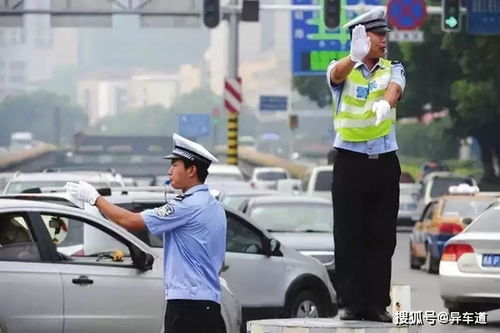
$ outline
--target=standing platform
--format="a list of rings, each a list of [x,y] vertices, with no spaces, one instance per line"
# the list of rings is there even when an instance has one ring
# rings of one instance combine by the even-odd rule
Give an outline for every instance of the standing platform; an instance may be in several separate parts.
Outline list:
[[[400,326],[390,323],[383,323],[367,321],[341,321],[337,319],[330,318],[308,319],[293,318],[291,319],[274,319],[251,321],[247,323],[247,333],[417,333],[422,332],[422,326]]]

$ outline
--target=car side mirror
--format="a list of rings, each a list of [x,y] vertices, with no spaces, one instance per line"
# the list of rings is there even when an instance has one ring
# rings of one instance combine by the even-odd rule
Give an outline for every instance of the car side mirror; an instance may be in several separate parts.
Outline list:
[[[271,238],[267,240],[266,249],[266,255],[269,256],[276,256],[281,254],[280,249],[281,244],[280,243],[279,241],[273,238]]]
[[[136,253],[133,257],[134,266],[140,270],[143,271],[151,270],[153,268],[154,258],[151,254],[138,250]]]
[[[473,220],[472,218],[468,217],[464,218],[463,217],[462,223],[465,225],[469,225]]]

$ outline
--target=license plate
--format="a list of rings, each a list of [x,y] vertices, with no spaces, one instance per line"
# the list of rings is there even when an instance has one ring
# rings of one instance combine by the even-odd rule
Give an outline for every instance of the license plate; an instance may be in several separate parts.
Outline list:
[[[483,254],[482,259],[482,266],[485,267],[500,267],[500,254]]]

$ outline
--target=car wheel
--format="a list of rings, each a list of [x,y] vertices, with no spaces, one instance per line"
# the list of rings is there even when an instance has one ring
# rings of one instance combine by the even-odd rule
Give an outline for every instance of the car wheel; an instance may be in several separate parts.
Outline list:
[[[413,256],[412,249],[412,245],[410,242],[410,250],[409,254],[410,268],[412,269],[416,269],[416,270],[420,269],[422,265],[421,261],[417,259]]]
[[[431,254],[430,250],[427,251],[426,266],[426,271],[431,274],[438,274],[439,272],[439,260],[436,260]]]
[[[323,303],[320,298],[312,292],[307,290],[300,292],[293,298],[289,304],[289,306],[286,310],[287,317],[294,318],[314,318],[323,317],[327,316],[327,311],[326,307]]]

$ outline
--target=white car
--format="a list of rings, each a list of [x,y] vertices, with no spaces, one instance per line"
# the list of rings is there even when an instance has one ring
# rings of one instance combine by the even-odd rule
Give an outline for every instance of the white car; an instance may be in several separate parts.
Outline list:
[[[412,183],[414,184],[406,183],[400,183],[400,195],[399,200],[398,221],[398,225],[409,225],[413,226],[419,217],[417,213],[417,200],[419,187],[418,184]]]
[[[62,188],[68,182],[77,182],[81,180],[88,182],[98,189],[101,188],[117,187],[124,186],[123,182],[116,179],[115,176],[108,172],[74,171],[76,172],[48,172],[21,173],[19,172],[13,175],[5,187],[3,194],[4,193],[8,194],[15,193],[21,193],[25,191],[33,191],[34,189],[47,188]]]
[[[304,187],[306,192],[306,195],[323,197],[323,198],[331,200],[331,190],[333,179],[333,165],[327,165],[325,166],[319,166],[312,169]]]
[[[59,196],[42,195],[37,199],[35,195],[25,196],[28,200],[0,198],[0,297],[0,332],[18,333],[31,332],[131,332],[162,332],[165,306],[163,284],[163,260],[161,252],[153,249],[124,229],[92,212],[73,207],[74,203]],[[241,325],[241,309],[236,298],[221,278],[223,290],[221,311],[226,333],[238,333]],[[49,200],[60,204],[41,202],[36,200]]]
[[[441,296],[450,312],[478,312],[500,309],[500,205],[488,209],[478,217],[463,231],[449,240],[446,244],[442,255],[439,270],[440,278],[439,282]]]
[[[291,177],[289,173],[285,169],[277,167],[254,167],[250,181],[250,185],[255,189],[277,189],[277,181],[285,179],[290,179]]]
[[[225,182],[230,181],[244,181],[243,175],[240,169],[236,165],[220,164],[211,164],[208,170],[208,174],[207,181],[212,182],[216,182],[221,181]]]

